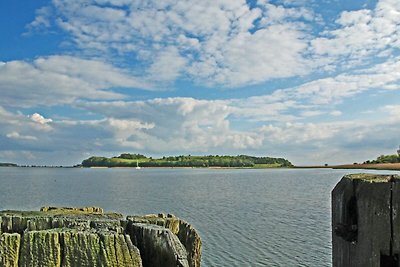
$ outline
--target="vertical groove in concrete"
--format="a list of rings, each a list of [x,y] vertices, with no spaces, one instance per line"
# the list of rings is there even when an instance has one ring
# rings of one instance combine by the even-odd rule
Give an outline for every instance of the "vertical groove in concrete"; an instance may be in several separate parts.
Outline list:
[[[346,176],[338,183],[332,192],[332,254],[334,267],[369,267],[398,266],[398,257],[400,241],[395,239],[400,231],[399,219],[397,215],[400,204],[400,188],[398,185],[399,176],[367,174],[356,174]]]
[[[201,241],[195,229],[189,224],[172,215],[163,214],[146,216],[132,216],[144,222],[132,233],[134,221],[124,220],[120,214],[112,213],[102,214],[102,209],[90,208],[43,208],[41,212],[29,211],[0,211],[0,266],[15,267],[23,266],[70,267],[75,266],[90,267],[103,266],[121,267],[125,266],[134,267],[200,267]],[[141,253],[148,256],[149,265],[142,265]],[[141,252],[134,244],[141,244]],[[190,264],[187,259],[191,259]]]

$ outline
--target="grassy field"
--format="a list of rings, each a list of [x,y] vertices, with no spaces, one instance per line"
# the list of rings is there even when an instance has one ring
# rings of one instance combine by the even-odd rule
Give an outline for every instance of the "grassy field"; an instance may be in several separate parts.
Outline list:
[[[338,169],[367,169],[386,170],[400,170],[400,163],[378,163],[376,164],[349,164],[332,166],[331,168]]]
[[[273,163],[275,164],[255,164],[255,166],[251,168],[260,169],[274,168],[278,168],[281,167],[281,164],[277,163]]]
[[[374,164],[346,164],[338,165],[318,166],[319,165],[311,166],[296,166],[293,168],[321,168],[342,169],[365,169],[386,170],[400,170],[400,163],[378,163]]]

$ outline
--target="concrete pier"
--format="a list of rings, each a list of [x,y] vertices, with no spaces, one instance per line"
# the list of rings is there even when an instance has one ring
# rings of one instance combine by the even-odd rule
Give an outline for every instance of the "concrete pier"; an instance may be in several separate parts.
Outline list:
[[[333,267],[390,267],[399,266],[400,244],[400,218],[398,214],[400,206],[400,176],[394,175],[356,174],[352,174],[343,177],[332,192],[332,245]]]
[[[71,267],[75,266],[90,267],[102,266],[119,267],[200,267],[201,259],[201,240],[196,230],[189,224],[171,214],[154,214],[142,216],[129,216],[125,219],[120,213],[104,213],[103,209],[95,207],[71,208],[43,207],[40,211],[0,211],[0,267]]]

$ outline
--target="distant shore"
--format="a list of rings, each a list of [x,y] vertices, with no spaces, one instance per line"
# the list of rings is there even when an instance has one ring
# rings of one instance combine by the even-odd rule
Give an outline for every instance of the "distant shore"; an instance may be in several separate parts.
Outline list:
[[[143,168],[166,168],[189,169],[197,168],[210,169],[280,169],[284,168],[307,169],[318,169],[316,168],[325,169],[362,169],[383,170],[387,170],[400,171],[400,163],[385,163],[367,164],[362,163],[358,164],[352,164],[330,165],[303,165],[287,167],[271,166],[265,166],[261,167],[257,166],[253,167],[228,167],[212,166],[206,167],[192,166],[194,167],[186,166],[162,166],[140,167]],[[78,166],[21,166],[14,164],[0,165],[0,167],[12,167],[35,168],[97,168],[101,169],[114,168],[129,168],[134,169],[137,167],[123,166],[114,166],[110,167],[104,166],[92,166],[88,167]]]
[[[192,166],[193,167],[187,166],[152,166],[148,167],[140,167],[140,169],[218,169],[268,169],[282,169],[293,168],[291,167],[230,167],[210,166],[206,167]],[[115,166],[109,167],[99,166],[95,166],[87,167],[80,166],[75,168],[81,168],[102,169],[136,169],[136,167],[124,166]]]
[[[385,170],[400,170],[400,163],[378,163],[376,164],[352,164],[332,165],[327,165],[319,166],[321,165],[307,166],[294,166],[294,168],[320,168],[341,169],[364,169]]]

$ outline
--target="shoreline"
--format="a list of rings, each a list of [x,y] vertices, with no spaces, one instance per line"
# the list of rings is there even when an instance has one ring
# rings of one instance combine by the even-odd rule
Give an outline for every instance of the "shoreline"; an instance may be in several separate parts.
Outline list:
[[[379,163],[375,164],[348,164],[334,165],[322,166],[318,165],[312,166],[295,166],[292,168],[306,169],[315,168],[319,168],[340,169],[356,169],[383,170],[400,171],[400,163]]]
[[[284,169],[357,169],[364,170],[362,169],[371,170],[379,170],[400,171],[400,163],[380,163],[376,164],[351,164],[329,165],[302,165],[290,167],[227,167],[218,167],[220,166],[202,167],[175,166],[167,167],[141,167],[141,169],[222,169]],[[120,166],[111,167],[101,166],[86,167],[78,166],[0,166],[4,168],[76,168],[99,169],[136,169],[136,167]]]

